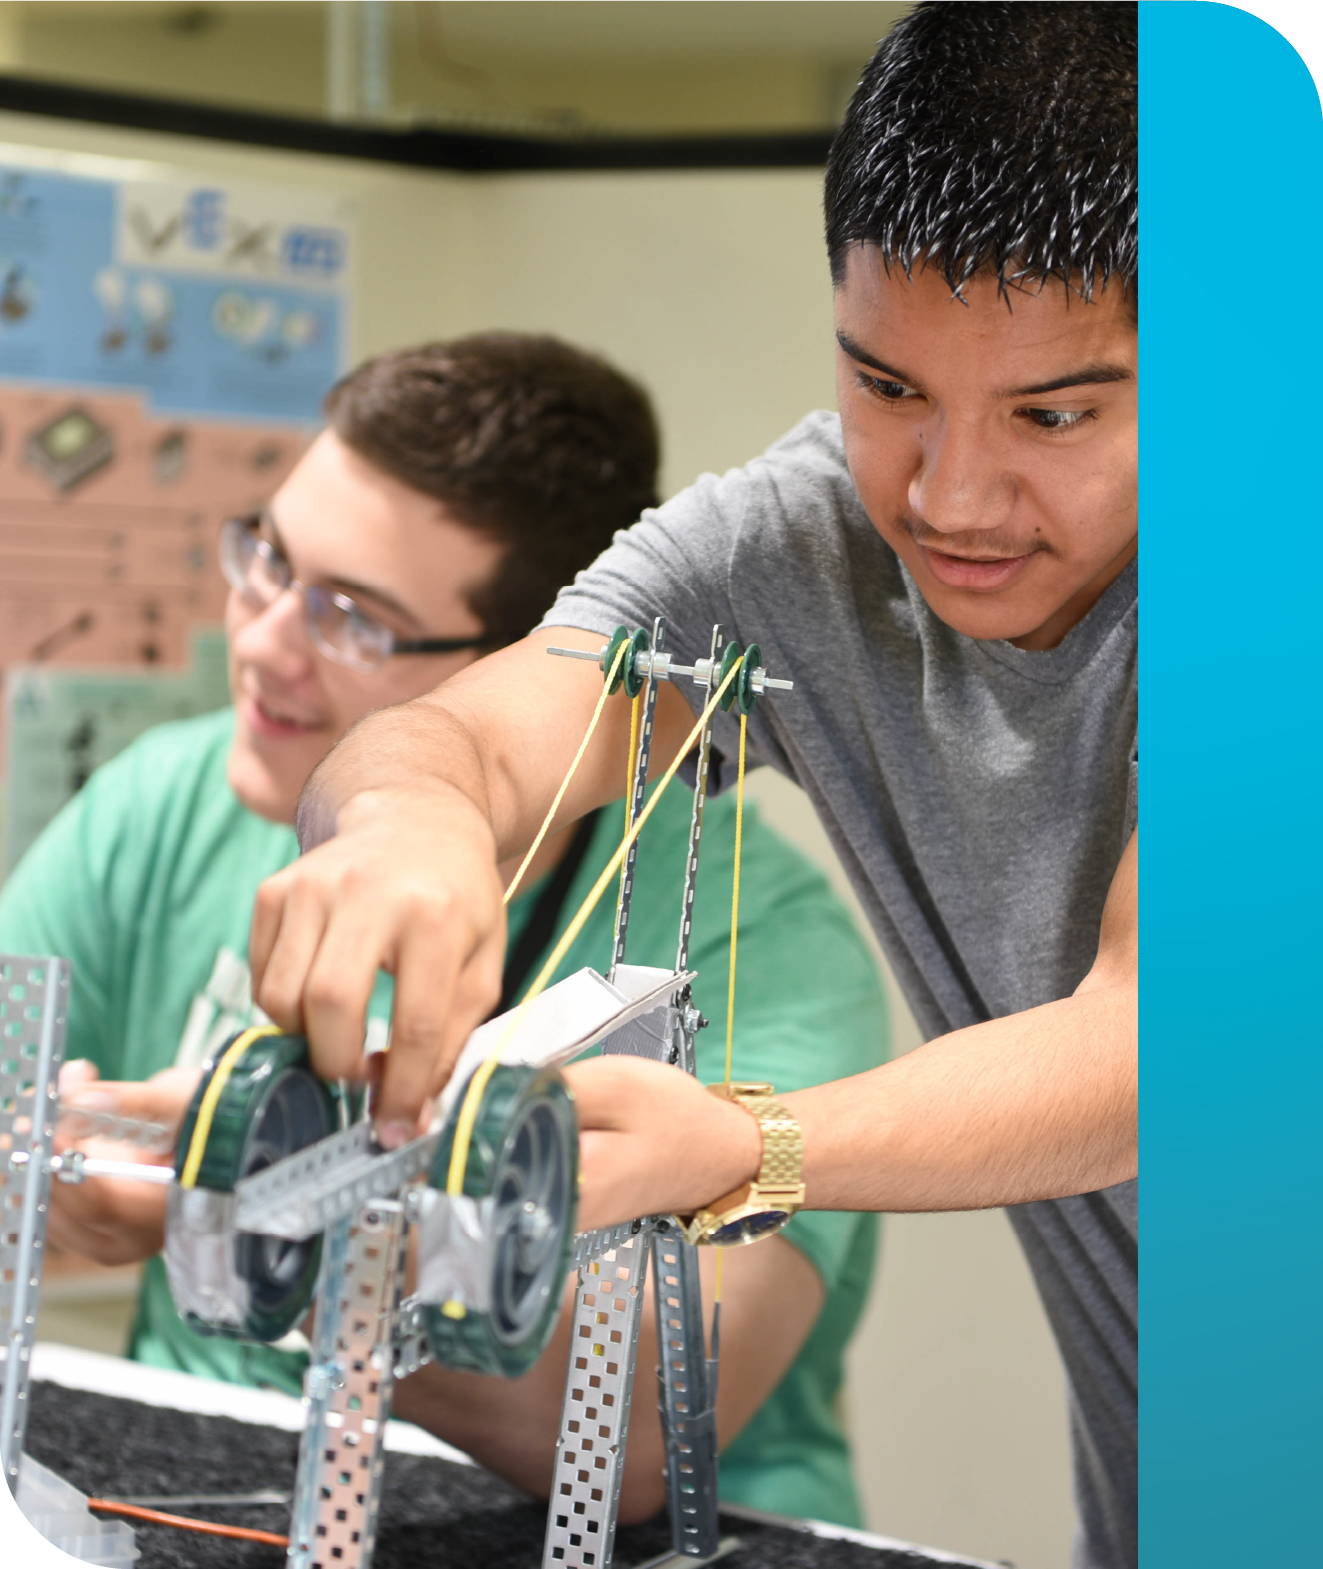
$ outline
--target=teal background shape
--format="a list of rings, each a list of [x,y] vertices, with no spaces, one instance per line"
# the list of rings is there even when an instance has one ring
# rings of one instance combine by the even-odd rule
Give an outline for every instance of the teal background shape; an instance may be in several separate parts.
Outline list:
[[[1316,86],[1298,55],[1268,24],[1228,5],[1147,2],[1141,5],[1141,216],[1145,256],[1141,489],[1147,617],[1143,635],[1146,840],[1141,1018],[1142,1128],[1145,1180],[1142,1282],[1141,1560],[1147,1569],[1257,1569],[1323,1563],[1320,1511],[1320,1132],[1323,1080],[1318,907],[1323,880],[1319,819],[1320,537],[1320,242],[1323,238],[1323,123]]]

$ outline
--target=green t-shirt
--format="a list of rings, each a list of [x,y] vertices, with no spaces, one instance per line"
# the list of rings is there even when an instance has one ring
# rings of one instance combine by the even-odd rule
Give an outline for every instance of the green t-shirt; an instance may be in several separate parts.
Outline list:
[[[62,955],[74,963],[66,1055],[91,1059],[105,1078],[139,1080],[180,1060],[194,1061],[252,1016],[245,957],[251,908],[258,884],[298,854],[293,831],[255,816],[239,805],[224,778],[233,714],[226,711],[153,729],[98,772],[44,832],[0,892],[0,952]],[[863,1071],[886,1057],[887,1015],[876,972],[848,914],[817,871],[746,808],[742,857],[739,958],[733,1077],[770,1082],[782,1092]],[[876,1246],[876,1218],[837,1211],[797,1215],[782,1234],[805,1254],[823,1281],[827,1300],[814,1328],[778,1387],[722,1455],[721,1495],[745,1505],[857,1524],[859,1513],[837,1408],[844,1349],[865,1303]],[[698,1037],[698,1074],[707,1082],[723,1077],[733,845],[733,795],[708,802],[690,948],[695,1000],[711,1023]],[[159,1257],[147,1265],[130,1352],[142,1361],[232,1381],[299,1391],[306,1359],[298,1354],[201,1336],[178,1319]],[[675,961],[691,796],[676,783],[640,835],[637,882],[629,930],[629,962],[670,968]],[[564,920],[577,908],[619,842],[624,805],[604,812],[564,903]],[[615,901],[607,896],[587,923],[556,978],[588,965],[605,971],[610,958]],[[534,885],[509,910],[510,940],[516,941],[540,890]],[[384,975],[373,996],[371,1029],[384,1030],[392,986]]]

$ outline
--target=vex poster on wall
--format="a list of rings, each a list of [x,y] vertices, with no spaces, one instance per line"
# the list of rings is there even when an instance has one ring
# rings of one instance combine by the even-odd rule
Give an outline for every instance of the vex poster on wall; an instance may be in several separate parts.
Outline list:
[[[44,818],[112,751],[150,722],[223,703],[214,659],[203,660],[190,687],[190,654],[200,630],[220,623],[226,593],[215,558],[222,517],[262,504],[294,463],[345,356],[351,235],[343,201],[321,193],[193,179],[106,178],[0,161],[0,670],[6,677],[2,874]],[[134,722],[96,711],[97,694],[116,692]],[[114,667],[114,682],[79,682],[87,668]]]

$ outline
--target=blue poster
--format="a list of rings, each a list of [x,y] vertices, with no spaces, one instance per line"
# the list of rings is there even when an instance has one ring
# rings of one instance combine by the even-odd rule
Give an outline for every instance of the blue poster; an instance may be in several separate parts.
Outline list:
[[[348,229],[331,201],[271,188],[234,189],[177,182],[120,182],[0,166],[0,378],[33,383],[140,389],[149,408],[165,413],[309,422],[341,367],[349,261]]]

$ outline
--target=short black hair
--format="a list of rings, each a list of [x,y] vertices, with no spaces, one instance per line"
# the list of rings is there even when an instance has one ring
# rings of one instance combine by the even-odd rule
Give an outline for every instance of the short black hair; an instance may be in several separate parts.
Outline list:
[[[602,359],[550,336],[490,332],[383,353],[365,362],[335,385],[323,403],[329,426],[338,438],[375,467],[442,503],[455,520],[508,546],[491,580],[469,593],[469,604],[490,637],[513,642],[536,626],[562,586],[606,548],[616,530],[632,525],[643,509],[657,504],[660,445],[657,423],[647,391]]]
[[[842,281],[847,250],[858,242],[878,247],[886,268],[937,268],[956,294],[977,274],[994,274],[1001,288],[1058,279],[1087,299],[1116,277],[1133,303],[1137,300],[1137,5],[1089,0],[988,0],[926,0],[897,23],[867,66],[831,150],[825,185],[826,237],[834,281]]]

